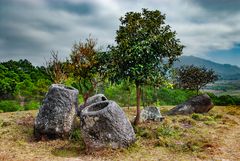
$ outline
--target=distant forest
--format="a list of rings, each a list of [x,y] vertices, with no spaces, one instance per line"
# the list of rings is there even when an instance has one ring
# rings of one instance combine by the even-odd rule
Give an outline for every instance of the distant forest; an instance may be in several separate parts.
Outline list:
[[[0,62],[0,111],[5,112],[9,111],[26,110],[38,109],[50,85],[54,82],[48,72],[47,67],[41,66],[35,66],[29,61],[25,59],[25,60],[14,61],[12,60],[5,62]],[[164,85],[158,88],[146,85],[142,89],[142,98],[141,96],[143,106],[150,105],[174,105],[179,104],[183,102],[196,94],[193,90],[180,89],[172,86]],[[93,93],[103,93],[109,98],[115,100],[122,106],[134,106],[137,104],[135,102],[136,98],[135,94],[136,90],[133,84],[123,81],[117,84],[112,83],[107,79],[101,83],[94,89]],[[213,94],[208,93],[212,98],[216,105],[225,105],[240,104],[240,100],[236,97],[226,95],[218,97]],[[69,86],[74,86],[73,78],[69,78],[63,83]],[[84,98],[80,94],[79,98],[79,102],[82,103]]]

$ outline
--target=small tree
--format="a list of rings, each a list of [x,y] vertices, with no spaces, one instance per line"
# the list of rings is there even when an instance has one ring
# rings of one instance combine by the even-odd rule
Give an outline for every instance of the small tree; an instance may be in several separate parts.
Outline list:
[[[65,69],[66,71],[65,67],[66,68],[63,62],[61,62],[58,56],[58,53],[54,51],[51,51],[51,58],[48,60],[46,60],[46,72],[47,74],[54,83],[63,83],[67,78],[66,72]]]
[[[197,92],[198,95],[200,89],[207,85],[209,83],[214,83],[217,79],[218,81],[218,76],[212,69],[208,69],[204,67],[199,67],[191,65],[189,66],[182,66],[176,70],[178,75],[177,78],[177,84],[180,88],[194,90]]]
[[[69,68],[74,80],[73,86],[75,86],[83,96],[84,102],[85,105],[87,99],[94,91],[94,90],[99,82],[98,77],[98,71],[99,63],[97,59],[97,54],[98,52],[96,48],[96,44],[97,44],[96,40],[90,37],[85,41],[87,42],[83,42],[75,43],[73,46],[72,52],[70,56]]]
[[[120,18],[121,24],[117,31],[117,35],[115,39],[117,44],[116,46],[110,47],[111,51],[111,56],[112,60],[111,62],[112,66],[110,71],[112,75],[110,79],[114,81],[124,80],[128,80],[135,84],[136,88],[137,104],[137,111],[135,120],[133,124],[138,124],[140,117],[140,109],[141,87],[146,84],[158,82],[156,80],[160,79],[164,76],[165,70],[169,68],[173,62],[177,57],[182,54],[183,47],[178,39],[176,39],[176,32],[171,31],[170,26],[165,24],[165,15],[162,15],[160,11],[150,11],[144,8],[141,13],[137,12],[129,12],[125,14],[125,16]]]

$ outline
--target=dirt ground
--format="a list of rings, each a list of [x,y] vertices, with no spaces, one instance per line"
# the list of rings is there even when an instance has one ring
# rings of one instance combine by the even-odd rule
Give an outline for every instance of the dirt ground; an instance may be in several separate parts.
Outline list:
[[[33,129],[34,119],[38,111],[23,111],[7,113],[0,113],[0,160],[9,161],[13,160],[26,161],[44,160],[75,161],[106,160],[135,160],[139,161],[164,160],[181,160],[185,161],[192,160],[212,160],[221,161],[225,160],[234,161],[240,160],[240,107],[232,106],[226,107],[216,106],[207,115],[195,114],[187,116],[165,116],[164,122],[158,123],[148,122],[140,124],[135,130],[138,138],[137,142],[127,149],[119,149],[117,150],[107,149],[89,154],[86,154],[84,149],[82,140],[73,141],[69,140],[59,140],[61,139],[46,141],[48,140],[36,142],[33,136]],[[135,113],[135,108],[123,108],[130,120],[131,120]],[[163,113],[171,108],[169,105],[169,107],[160,107]]]

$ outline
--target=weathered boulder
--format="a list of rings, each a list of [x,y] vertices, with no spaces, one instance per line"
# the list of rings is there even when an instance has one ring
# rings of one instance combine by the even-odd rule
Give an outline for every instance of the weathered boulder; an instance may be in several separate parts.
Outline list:
[[[141,121],[145,121],[149,120],[154,121],[162,121],[164,118],[161,114],[159,109],[157,107],[153,107],[152,106],[148,107],[145,107],[141,112],[140,117]]]
[[[171,115],[184,114],[201,113],[206,113],[213,108],[214,105],[213,104],[210,97],[206,94],[202,95],[200,95],[192,98],[182,104],[179,105],[170,110],[167,114]]]
[[[76,109],[78,105],[78,90],[74,88],[63,86],[65,85],[59,84],[52,84],[49,89],[48,93],[46,95],[42,105],[39,110],[39,112],[35,120],[34,127],[34,134],[37,140],[38,139],[45,138],[52,139],[60,137],[61,138],[68,137],[69,134],[72,128],[73,122],[76,115]]]
[[[135,134],[133,128],[130,123],[122,109],[118,105],[118,104],[113,101],[108,100],[93,104],[84,108],[81,113],[80,119],[82,136],[87,148],[87,150],[91,150],[95,149],[95,150],[108,147],[113,148],[117,148],[126,147],[135,142]]]

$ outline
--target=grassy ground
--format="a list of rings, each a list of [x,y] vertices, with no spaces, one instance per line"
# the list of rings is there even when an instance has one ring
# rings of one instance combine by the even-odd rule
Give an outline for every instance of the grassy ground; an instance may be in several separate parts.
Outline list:
[[[161,123],[146,122],[141,124],[137,127],[134,127],[138,138],[137,142],[127,149],[121,149],[115,150],[107,149],[90,154],[86,154],[84,150],[84,145],[79,130],[75,130],[69,140],[57,140],[36,142],[33,138],[33,124],[37,111],[27,111],[7,113],[0,113],[0,160],[25,160],[80,160],[139,160],[185,160],[240,160],[240,107],[233,107],[215,107],[207,114],[195,114],[187,116],[166,116],[164,121]],[[130,108],[130,110],[123,108],[131,121],[135,113],[135,108]],[[162,114],[172,107],[161,107]]]

